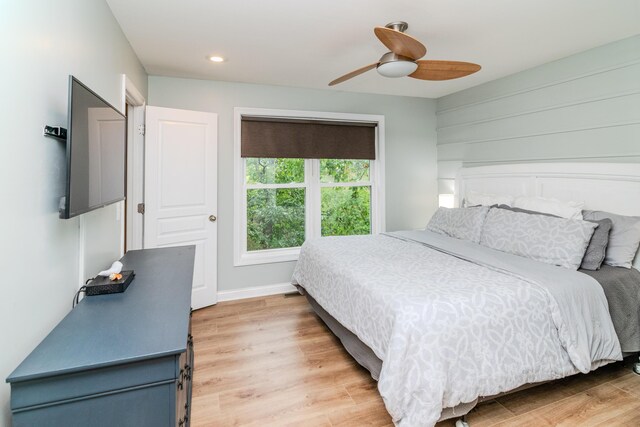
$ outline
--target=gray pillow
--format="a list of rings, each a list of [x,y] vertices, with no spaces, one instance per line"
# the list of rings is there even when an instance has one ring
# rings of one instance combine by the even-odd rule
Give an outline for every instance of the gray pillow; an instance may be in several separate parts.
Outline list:
[[[538,261],[571,269],[576,271],[580,265],[594,230],[598,226],[594,223],[584,221],[540,215],[535,215],[502,209],[491,209],[486,217],[481,237],[480,244],[493,249],[529,258]]]
[[[611,220],[607,218],[600,220],[589,220],[585,218],[585,220],[598,224],[592,236],[581,264],[580,268],[587,270],[599,270],[604,260],[609,240],[609,235],[611,230],[612,224]],[[516,212],[554,217],[559,218],[561,217],[551,214],[542,212],[532,211],[520,208],[512,207],[505,205],[499,205],[498,208]]]
[[[593,234],[582,261],[581,268],[587,270],[599,270],[602,264],[605,259],[607,246],[608,246],[610,233],[613,223],[610,219],[606,218],[601,220],[588,220],[586,221],[597,223],[598,225]]]
[[[441,207],[436,211],[430,220],[426,228],[427,230],[459,239],[471,241],[477,243],[479,242],[483,224],[489,208],[480,206],[482,207],[456,208],[447,208]]]
[[[631,268],[640,244],[640,217],[625,216],[601,211],[583,211],[583,217],[587,220],[599,220],[607,218],[613,222],[609,237],[609,241],[604,262],[605,264],[618,267]]]

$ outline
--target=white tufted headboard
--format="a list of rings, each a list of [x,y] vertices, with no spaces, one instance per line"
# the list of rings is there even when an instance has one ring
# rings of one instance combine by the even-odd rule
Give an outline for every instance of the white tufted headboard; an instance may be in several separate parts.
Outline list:
[[[623,215],[640,216],[640,164],[614,163],[533,163],[529,164],[515,164],[462,168],[458,172],[456,179],[455,205],[459,206],[468,190],[495,194],[516,196],[536,196],[569,201],[585,202],[585,209],[594,210],[602,210]],[[633,265],[640,270],[640,255],[637,255]]]

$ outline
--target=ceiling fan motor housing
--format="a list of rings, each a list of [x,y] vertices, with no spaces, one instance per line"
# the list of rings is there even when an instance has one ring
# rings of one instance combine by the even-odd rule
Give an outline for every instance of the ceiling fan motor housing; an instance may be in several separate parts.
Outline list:
[[[410,58],[390,52],[388,52],[381,57],[377,66],[377,70],[380,75],[393,78],[404,77],[409,75],[416,71],[418,64]]]
[[[408,25],[406,22],[402,21],[395,21],[385,25],[386,28],[392,29],[400,32],[404,32],[408,29]]]

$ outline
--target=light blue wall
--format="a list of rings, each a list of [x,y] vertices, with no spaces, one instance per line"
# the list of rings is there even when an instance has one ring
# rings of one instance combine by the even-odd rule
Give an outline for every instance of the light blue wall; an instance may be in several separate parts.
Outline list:
[[[410,229],[424,227],[437,205],[436,164],[435,100],[418,98],[362,94],[272,86],[149,76],[149,105],[212,112],[219,114],[218,151],[218,290],[227,290],[290,282],[294,262],[238,267],[233,266],[234,193],[233,188],[233,107],[248,107],[374,114],[384,115],[386,130],[386,230]]]
[[[629,38],[596,48],[438,99],[437,104],[437,135],[440,187],[441,192],[447,191],[458,168],[463,164],[467,166],[498,163],[561,161],[640,162],[640,35]]]
[[[8,1],[0,0],[0,50],[2,57],[0,85],[0,121],[2,132],[0,147],[0,186],[3,205],[0,211],[0,269],[2,276],[0,293],[0,426],[9,425],[9,387],[3,380],[71,309],[71,302],[79,282],[79,269],[83,267],[92,275],[117,257],[120,249],[120,222],[116,217],[117,208],[113,206],[83,216],[85,236],[80,235],[79,219],[63,220],[58,218],[58,200],[64,193],[66,166],[64,143],[41,136],[44,124],[65,125],[67,120],[68,75],[73,74],[118,108],[122,105],[121,73],[127,74],[142,93],[147,92],[147,76],[104,0]]]

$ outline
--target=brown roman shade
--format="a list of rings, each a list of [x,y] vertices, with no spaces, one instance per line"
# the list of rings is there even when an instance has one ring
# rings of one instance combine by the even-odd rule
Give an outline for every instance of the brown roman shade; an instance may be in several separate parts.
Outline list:
[[[241,123],[241,157],[284,158],[343,159],[375,159],[376,123],[326,121],[243,116]]]

